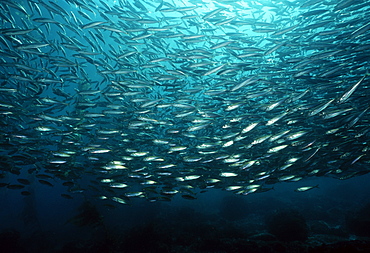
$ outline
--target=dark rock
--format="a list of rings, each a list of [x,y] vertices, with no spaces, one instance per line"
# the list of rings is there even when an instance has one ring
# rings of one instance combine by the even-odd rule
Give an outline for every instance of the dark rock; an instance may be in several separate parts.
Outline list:
[[[19,244],[20,237],[20,233],[18,231],[11,229],[7,230],[6,230],[0,233],[0,252],[3,253],[15,253],[22,252],[24,249],[21,248]]]
[[[346,224],[348,231],[356,235],[361,236],[370,237],[370,202],[363,207],[361,209],[354,213],[348,214],[346,218]]]
[[[275,236],[269,233],[261,233],[254,235],[248,238],[251,240],[269,241],[273,241],[277,240]]]
[[[315,234],[329,234],[331,233],[331,229],[327,223],[323,221],[314,221],[310,226],[310,231]]]
[[[355,240],[357,241],[345,241],[332,244],[326,244],[313,248],[308,251],[310,253],[323,253],[321,252],[330,253],[355,253],[370,252],[370,242],[359,241]]]
[[[301,214],[296,211],[292,210],[286,210],[284,211],[280,211],[275,213],[269,217],[268,217],[266,221],[268,232],[276,236],[279,240],[284,241],[305,241],[308,237],[308,229],[305,218]]]

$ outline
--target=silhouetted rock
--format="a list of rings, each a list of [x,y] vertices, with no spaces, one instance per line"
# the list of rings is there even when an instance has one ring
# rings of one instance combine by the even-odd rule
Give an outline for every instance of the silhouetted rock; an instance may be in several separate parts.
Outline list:
[[[23,250],[19,244],[20,238],[20,234],[18,231],[11,229],[7,230],[6,230],[0,233],[0,252],[3,253],[20,253],[25,251]]]
[[[305,241],[308,237],[308,229],[305,218],[301,214],[296,211],[290,210],[286,210],[284,211],[279,211],[268,217],[266,221],[268,232],[276,236],[278,240],[285,241]]]
[[[367,203],[366,205],[356,212],[347,215],[346,220],[347,229],[352,233],[359,236],[363,236],[370,237],[370,203]]]

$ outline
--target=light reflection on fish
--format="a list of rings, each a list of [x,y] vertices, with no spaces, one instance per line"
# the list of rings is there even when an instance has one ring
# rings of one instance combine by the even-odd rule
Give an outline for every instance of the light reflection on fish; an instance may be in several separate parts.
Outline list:
[[[0,2],[2,27],[0,31],[1,79],[0,85],[1,149],[3,171],[18,179],[19,184],[1,182],[1,186],[20,191],[25,185],[37,183],[51,187],[61,183],[67,190],[61,196],[68,199],[89,189],[106,201],[125,204],[132,198],[146,198],[151,201],[169,200],[179,192],[184,199],[196,199],[200,189],[219,188],[243,195],[270,190],[269,184],[298,181],[313,176],[331,176],[343,179],[368,173],[369,156],[366,139],[369,135],[369,63],[370,17],[364,14],[370,5],[344,1],[307,1],[292,3],[288,10],[283,2],[272,1],[275,7],[261,11],[261,6],[252,2],[243,6],[235,2],[209,4],[198,1],[170,3],[162,0],[157,4],[137,0],[132,5],[125,1],[110,4],[103,1],[87,1],[69,0],[64,2],[18,1],[4,0]],[[23,179],[25,172],[39,178],[33,182]],[[301,193],[317,186],[306,186],[295,190]],[[26,197],[30,192],[22,191]]]

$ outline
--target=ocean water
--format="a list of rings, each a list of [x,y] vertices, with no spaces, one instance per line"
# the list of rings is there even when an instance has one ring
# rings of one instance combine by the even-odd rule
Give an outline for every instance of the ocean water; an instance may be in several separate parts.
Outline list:
[[[46,186],[41,185],[33,187],[31,196],[22,196],[11,190],[2,191],[1,230],[2,252],[164,252],[262,252],[266,250],[270,252],[326,252],[337,252],[343,249],[359,250],[366,249],[367,237],[349,230],[347,223],[348,217],[352,217],[369,202],[368,176],[363,176],[343,181],[326,178],[311,179],[302,183],[282,183],[277,185],[269,192],[240,196],[232,193],[214,189],[201,194],[196,200],[187,200],[177,196],[170,202],[149,202],[143,199],[134,199],[130,205],[121,205],[114,208],[108,208],[99,201],[87,198],[79,194],[72,200],[59,198],[62,189],[55,187],[51,190]],[[303,241],[287,241],[264,237],[268,232],[267,219],[280,211],[297,212],[303,216],[308,227],[308,238]],[[294,192],[295,188],[307,184],[320,184],[318,189],[302,193]],[[88,200],[91,206],[84,206]],[[98,217],[94,216],[97,210]]]
[[[0,51],[0,199],[0,252],[289,252],[365,252],[369,250],[370,223],[368,139],[369,135],[369,92],[370,20],[367,15],[370,5],[365,1],[101,1],[90,0],[46,1],[41,0],[23,1],[2,0],[1,5]]]

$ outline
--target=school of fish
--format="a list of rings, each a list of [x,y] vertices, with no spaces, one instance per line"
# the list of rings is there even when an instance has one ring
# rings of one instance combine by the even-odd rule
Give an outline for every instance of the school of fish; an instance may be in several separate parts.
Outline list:
[[[270,190],[275,183],[296,181],[315,176],[328,176],[344,179],[369,173],[370,40],[370,3],[365,0],[268,0],[246,1],[216,0],[212,1],[138,0],[70,0],[60,1],[32,0],[24,1],[2,0],[0,4],[0,70],[0,155],[0,187],[17,190],[28,196],[27,185],[40,184],[52,187],[57,184],[66,188],[61,197],[70,198],[80,192],[114,203],[129,203],[131,198],[145,198],[151,201],[169,200],[178,193],[185,199],[195,199],[199,193],[210,188],[218,188],[244,195]],[[295,191],[302,192],[318,186],[304,186]]]

